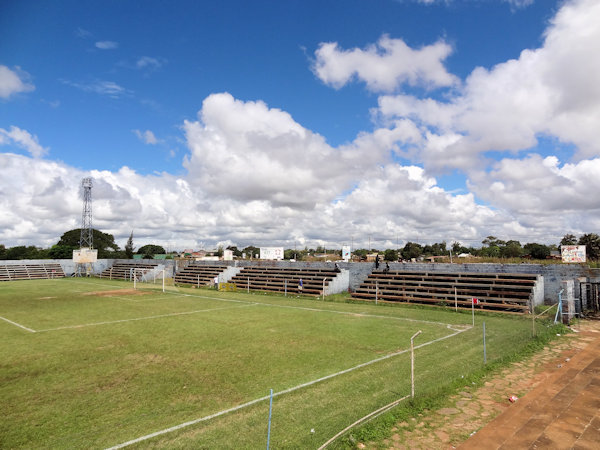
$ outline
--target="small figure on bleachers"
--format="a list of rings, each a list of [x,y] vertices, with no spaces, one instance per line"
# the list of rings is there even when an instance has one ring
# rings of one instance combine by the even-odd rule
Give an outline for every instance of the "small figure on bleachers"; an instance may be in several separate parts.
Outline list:
[[[340,273],[341,271],[341,270],[338,263],[336,261],[335,265],[335,269],[334,269],[336,273]]]
[[[379,267],[380,262],[379,255],[376,255],[375,262],[375,269],[377,270]]]
[[[298,292],[301,293],[302,293],[303,285],[303,281],[301,277],[299,280],[298,288]]]
[[[386,262],[386,265],[384,269],[383,268],[383,273],[385,274],[389,273],[390,267],[389,268],[389,264],[390,263]]]

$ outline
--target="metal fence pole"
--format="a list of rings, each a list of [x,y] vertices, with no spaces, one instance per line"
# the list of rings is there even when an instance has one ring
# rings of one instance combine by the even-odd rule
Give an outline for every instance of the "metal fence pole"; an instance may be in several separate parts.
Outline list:
[[[484,364],[488,363],[487,362],[486,347],[486,329],[485,322],[483,322],[483,346]]]
[[[273,391],[273,389],[270,389],[270,399],[269,410],[268,427],[267,446],[267,450],[269,450],[270,442],[271,425],[272,411]]]
[[[457,289],[455,285],[454,289],[455,303],[455,311],[457,311]]]
[[[415,338],[423,331],[419,330],[418,332],[414,334],[411,338],[411,391],[411,397],[414,398],[415,389],[414,386],[414,338]]]

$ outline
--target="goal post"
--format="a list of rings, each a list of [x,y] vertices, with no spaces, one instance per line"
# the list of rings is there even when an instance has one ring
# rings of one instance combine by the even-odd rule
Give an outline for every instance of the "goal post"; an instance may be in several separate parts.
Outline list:
[[[133,268],[132,274],[134,289],[157,290],[164,292],[168,291],[177,290],[173,284],[172,278],[168,278],[166,269],[148,268]]]

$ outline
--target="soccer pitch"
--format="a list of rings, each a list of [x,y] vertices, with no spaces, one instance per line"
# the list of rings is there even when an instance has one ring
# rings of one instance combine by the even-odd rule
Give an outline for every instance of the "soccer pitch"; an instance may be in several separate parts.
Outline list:
[[[4,414],[0,426],[0,448],[107,448],[123,446],[130,448],[260,448],[266,447],[270,388],[274,392],[270,443],[273,448],[316,448],[356,420],[389,403],[410,395],[410,338],[419,330],[423,332],[415,339],[415,377],[416,395],[433,393],[483,366],[481,317],[472,328],[470,315],[441,309],[326,302],[314,299],[181,288],[177,291],[133,290],[132,283],[101,279],[74,278],[3,283],[0,287],[0,408]],[[524,319],[487,315],[487,361],[510,355],[531,340],[531,323]]]

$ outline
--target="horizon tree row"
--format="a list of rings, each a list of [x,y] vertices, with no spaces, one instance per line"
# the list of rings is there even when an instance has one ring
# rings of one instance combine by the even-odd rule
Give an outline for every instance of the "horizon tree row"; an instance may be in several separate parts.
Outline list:
[[[422,245],[416,242],[407,242],[401,249],[368,249],[362,248],[353,250],[353,254],[363,259],[370,253],[379,253],[385,261],[409,260],[422,257],[437,256],[457,256],[464,253],[481,257],[546,259],[555,251],[560,250],[560,245],[585,245],[588,260],[600,260],[600,236],[595,233],[585,233],[578,238],[572,234],[565,234],[558,244],[545,245],[533,242],[523,245],[517,240],[504,241],[494,236],[488,236],[482,240],[482,246],[478,248],[471,246],[467,247],[458,242],[453,242],[449,248],[446,242]],[[18,246],[7,248],[0,243],[0,260],[43,259],[71,259],[73,250],[80,248],[80,239],[81,229],[74,229],[64,233],[56,244],[46,249],[34,246]],[[115,243],[113,235],[93,229],[94,248],[98,250],[98,259],[132,259],[134,254],[140,254],[149,259],[154,255],[167,253],[162,246],[153,244],[144,245],[135,251],[132,231],[123,250]],[[328,249],[322,246],[316,248],[292,249],[284,249],[284,259],[304,260],[315,255],[331,254],[341,256],[341,249]],[[259,247],[250,245],[240,250],[237,246],[228,246],[227,249],[232,251],[235,257],[257,258],[260,251]],[[216,253],[220,256],[224,254],[221,246]]]

